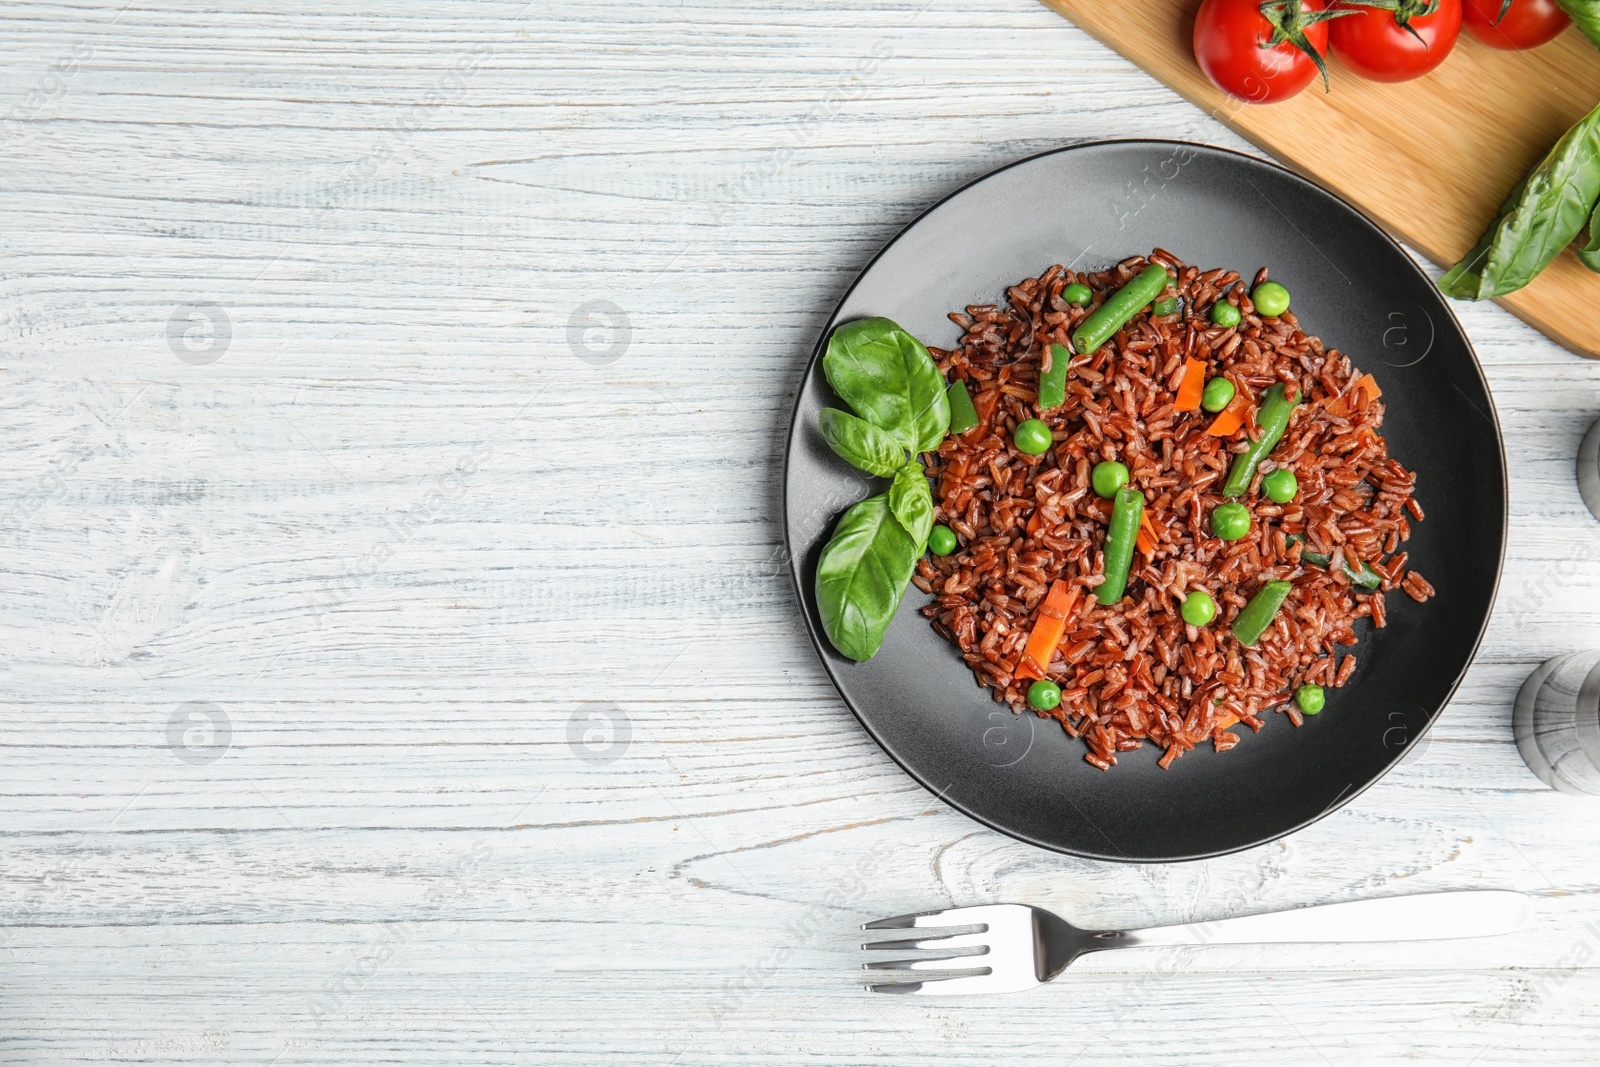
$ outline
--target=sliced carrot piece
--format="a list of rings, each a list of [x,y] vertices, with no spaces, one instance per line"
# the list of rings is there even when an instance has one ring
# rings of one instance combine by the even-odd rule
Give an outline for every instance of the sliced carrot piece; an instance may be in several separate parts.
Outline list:
[[[947,499],[953,496],[963,485],[970,468],[970,461],[967,453],[955,457],[947,464],[940,478],[939,490],[941,498]]]
[[[1027,533],[1030,535],[1036,535],[1043,526],[1043,522],[1041,514],[1036,510],[1033,515],[1028,519],[1026,526]]]
[[[1078,588],[1056,579],[1039,610],[1039,615],[1014,674],[1018,679],[1038,679],[1044,677],[1051,659],[1065,632],[1069,620],[1075,609],[1080,593]]]
[[[1362,407],[1378,399],[1382,393],[1373,376],[1369,372],[1359,377],[1343,395],[1332,398],[1324,405],[1329,413],[1339,417],[1349,414],[1353,406]]]
[[[1218,414],[1206,431],[1208,435],[1221,437],[1230,436],[1243,426],[1245,415],[1254,400],[1244,390],[1240,390],[1226,408]]]
[[[979,425],[963,435],[972,439],[981,439],[989,434],[1002,393],[999,388],[990,388],[981,391],[973,398],[975,410],[979,418]]]
[[[1188,357],[1185,361],[1185,370],[1176,395],[1175,411],[1195,411],[1200,409],[1205,383],[1205,362]]]
[[[1372,374],[1366,372],[1355,382],[1355,388],[1360,390],[1364,397],[1364,403],[1370,403],[1381,397],[1382,393]]]
[[[1136,539],[1136,548],[1147,556],[1152,556],[1157,546],[1157,534],[1149,516],[1149,511],[1147,510],[1142,514],[1140,526]]]

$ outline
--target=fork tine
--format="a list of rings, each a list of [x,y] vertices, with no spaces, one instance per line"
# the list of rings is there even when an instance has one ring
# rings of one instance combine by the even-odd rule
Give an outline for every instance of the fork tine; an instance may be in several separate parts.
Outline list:
[[[945,916],[954,916],[971,909],[958,908],[903,915],[878,920],[862,924],[861,929],[869,930],[971,925],[980,925],[972,922],[947,921],[943,922],[935,921]]]
[[[921,950],[926,949],[941,950],[959,948],[983,948],[987,951],[989,939],[987,926],[983,926],[977,931],[972,933],[911,939],[889,940],[864,943],[861,949],[870,951],[879,950]]]
[[[944,996],[1006,993],[1030,989],[1049,979],[1040,975],[1038,952],[1038,910],[1016,903],[973,906],[891,918],[864,925],[863,929],[904,930],[903,939],[864,943],[863,950],[902,950],[886,960],[865,962],[864,969],[870,973],[898,975],[921,980],[867,984],[868,991],[897,995]]]
[[[864,964],[862,969],[869,970],[917,971],[946,970],[969,970],[980,971],[984,974],[992,973],[992,968],[978,962],[966,967],[961,961],[969,960],[980,961],[985,953],[958,956],[884,961],[871,961]]]
[[[989,993],[1006,991],[995,987],[990,975],[961,975],[942,979],[936,976],[930,976],[920,981],[912,982],[868,984],[865,988],[871,992],[904,995],[936,996]]]

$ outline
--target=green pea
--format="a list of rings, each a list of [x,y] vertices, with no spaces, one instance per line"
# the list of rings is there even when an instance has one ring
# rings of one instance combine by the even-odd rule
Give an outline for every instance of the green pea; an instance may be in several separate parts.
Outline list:
[[[1203,590],[1194,590],[1187,595],[1181,605],[1181,615],[1186,623],[1196,626],[1204,626],[1213,621],[1217,613],[1217,606],[1212,596]]]
[[[1236,391],[1234,384],[1228,379],[1224,377],[1211,379],[1206,385],[1202,397],[1201,405],[1204,410],[1211,413],[1218,413],[1225,409],[1234,398]]]
[[[1066,286],[1061,293],[1062,297],[1068,304],[1078,307],[1084,307],[1091,303],[1093,298],[1093,292],[1088,286],[1081,283],[1073,283]]]
[[[1053,443],[1052,433],[1048,425],[1039,419],[1029,419],[1017,424],[1013,434],[1013,443],[1018,450],[1028,455],[1037,456],[1047,451]]]
[[[1298,483],[1295,474],[1287,468],[1278,468],[1267,474],[1263,480],[1263,491],[1275,503],[1285,504],[1293,500],[1298,490]]]
[[[1030,706],[1041,711],[1053,710],[1061,703],[1061,690],[1058,684],[1047,679],[1040,679],[1032,683],[1027,692],[1027,701]]]
[[[1105,461],[1096,465],[1091,472],[1091,483],[1096,494],[1105,499],[1112,499],[1129,482],[1130,472],[1125,465],[1117,461]]]
[[[1156,301],[1152,306],[1152,314],[1156,316],[1163,316],[1172,314],[1176,312],[1178,305],[1177,298],[1169,297]]]
[[[928,546],[933,553],[940,556],[948,555],[958,547],[958,539],[956,534],[947,526],[941,524],[933,526],[928,538]]]
[[[1307,684],[1297,688],[1295,695],[1295,702],[1306,715],[1315,715],[1321,712],[1325,705],[1325,692],[1322,686],[1313,684]]]
[[[1251,527],[1251,516],[1248,508],[1243,504],[1236,502],[1226,502],[1214,507],[1211,516],[1211,525],[1214,535],[1223,540],[1230,541],[1241,539],[1249,534]]]
[[[1238,307],[1225,301],[1219,301],[1211,308],[1211,321],[1218,326],[1229,327],[1238,326],[1242,320],[1242,314]]]
[[[1251,299],[1257,313],[1267,317],[1278,317],[1288,310],[1291,298],[1288,290],[1278,282],[1267,281],[1256,287],[1251,294]]]

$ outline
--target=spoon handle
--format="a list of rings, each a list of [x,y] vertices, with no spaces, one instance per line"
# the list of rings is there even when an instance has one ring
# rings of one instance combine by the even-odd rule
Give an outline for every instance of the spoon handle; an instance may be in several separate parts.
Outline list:
[[[1533,913],[1527,897],[1514,891],[1481,890],[1444,892],[1369,899],[1201,922],[1103,934],[1107,948],[1178,945],[1404,941],[1485,936],[1512,932],[1525,926]]]

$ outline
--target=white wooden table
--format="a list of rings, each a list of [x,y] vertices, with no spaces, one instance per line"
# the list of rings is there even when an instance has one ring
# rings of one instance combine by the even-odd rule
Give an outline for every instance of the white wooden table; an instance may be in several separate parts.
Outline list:
[[[778,490],[790,398],[820,326],[856,270],[923,206],[995,166],[1073,139],[1156,134],[1240,146],[1220,126],[1031,0],[372,3],[18,0],[0,11],[0,536],[0,1061],[8,1063],[445,1064],[1556,1064],[1591,1059],[1600,1039],[1600,808],[1547,791],[1519,762],[1508,723],[1516,686],[1548,654],[1600,644],[1600,533],[1573,485],[1573,452],[1600,405],[1600,371],[1493,307],[1462,307],[1507,431],[1513,521],[1500,602],[1479,660],[1420,756],[1313,829],[1241,855],[1180,866],[1115,866],[1048,855],[975,825],[912,782],[863,734],[820,671],[781,567]],[[1032,994],[969,1003],[872,998],[856,984],[860,920],[954,902],[1051,901],[1084,923],[1129,926],[1386,893],[1480,886],[1520,888],[1537,899],[1533,927],[1495,942],[1114,953]]]

